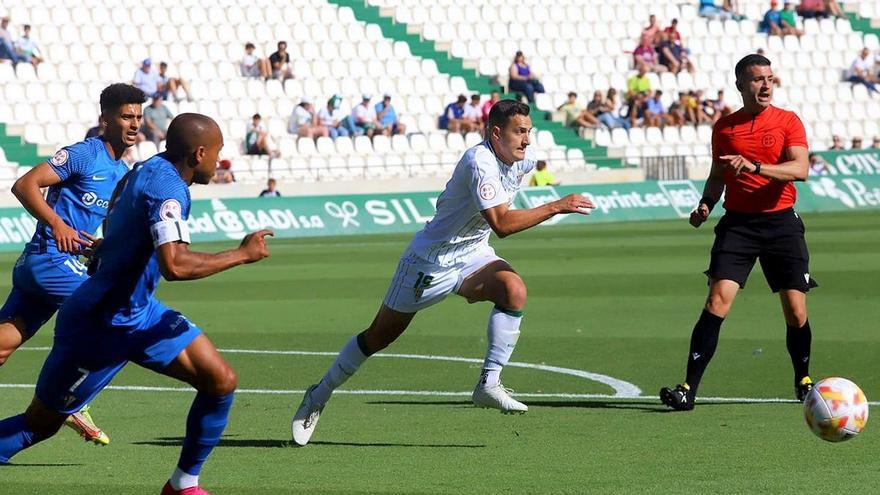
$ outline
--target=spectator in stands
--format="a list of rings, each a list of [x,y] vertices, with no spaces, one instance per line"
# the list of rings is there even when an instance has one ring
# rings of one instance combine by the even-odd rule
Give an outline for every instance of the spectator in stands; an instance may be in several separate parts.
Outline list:
[[[783,9],[780,13],[781,28],[784,35],[794,35],[799,37],[803,35],[803,31],[797,28],[797,20],[794,5],[791,1],[785,1],[783,5]]]
[[[320,124],[328,130],[329,136],[334,141],[341,136],[346,137],[350,135],[350,131],[346,125],[345,121],[348,116],[343,113],[340,107],[342,98],[338,95],[334,95],[328,100],[327,105],[318,112],[318,120]]]
[[[677,18],[673,18],[669,26],[662,31],[667,34],[669,41],[678,46],[684,49],[684,47],[681,36],[680,32],[678,30],[678,24],[679,22]]]
[[[463,119],[469,126],[471,130],[468,132],[475,132],[482,133],[483,129],[482,113],[480,105],[481,101],[481,96],[475,93],[471,95],[470,102],[466,104],[464,108]]]
[[[877,81],[877,76],[873,71],[874,61],[869,50],[866,46],[854,60],[849,68],[847,81],[854,83],[860,83],[865,85],[871,93],[878,92],[876,85]]]
[[[357,132],[362,132],[372,139],[379,125],[375,108],[369,104],[373,96],[368,94],[363,94],[361,103],[355,106],[351,115]]]
[[[699,15],[710,19],[727,20],[734,19],[734,12],[729,0],[724,0],[722,6],[720,7],[715,4],[715,0],[700,0],[699,9]]]
[[[262,125],[260,114],[254,114],[252,118],[252,122],[247,124],[245,140],[246,154],[251,155],[269,155],[275,157],[279,156],[279,153],[271,147],[268,133],[267,133]]]
[[[219,160],[216,170],[215,174],[210,182],[214,183],[218,183],[222,184],[235,182],[235,178],[233,173],[231,170],[231,161],[227,159]]]
[[[241,75],[245,77],[263,78],[267,79],[273,74],[268,59],[259,57],[254,54],[255,44],[248,42],[245,46],[245,53],[240,63]]]
[[[695,114],[697,119],[697,123],[710,123],[712,120],[710,116],[706,113],[705,109],[707,106],[707,102],[704,96],[703,90],[691,91],[691,99]]]
[[[150,58],[143,60],[142,65],[135,73],[131,84],[143,91],[149,97],[155,96],[159,89],[159,77],[158,73],[152,70],[152,62]]]
[[[809,153],[809,165],[810,163],[809,175],[817,175],[815,176],[827,175],[831,173],[831,170],[829,165],[821,156],[816,153]]]
[[[862,138],[860,137],[853,137],[852,139],[851,146],[850,150],[861,150],[863,146],[862,145]]]
[[[23,35],[15,42],[15,47],[22,62],[32,63],[36,71],[37,66],[43,61],[40,50],[36,43],[30,36],[31,26],[26,23],[23,27]]]
[[[870,149],[880,149],[880,135],[878,135],[873,137],[872,144]]]
[[[781,24],[781,15],[779,10],[777,9],[778,5],[778,0],[771,0],[770,4],[770,8],[764,15],[763,19],[759,25],[759,31],[774,36],[782,36],[783,32]]]
[[[9,59],[14,65],[23,60],[14,48],[12,36],[8,28],[10,20],[9,17],[5,17],[0,18],[0,60]]]
[[[685,68],[691,73],[695,72],[694,66],[690,57],[690,50],[686,48],[682,40],[680,32],[678,30],[678,19],[673,19],[668,27],[662,30],[668,42],[669,54],[663,53],[658,49],[658,55],[661,55],[661,63],[668,66],[663,60],[663,55],[667,55],[671,54],[673,59],[678,62],[679,70]]]
[[[577,93],[573,92],[569,92],[567,101],[558,107],[556,111],[564,112],[565,115],[564,122],[565,127],[572,127],[576,128],[585,127],[589,124],[585,122],[579,121],[585,108],[577,103]]]
[[[498,91],[492,91],[490,95],[490,99],[488,101],[484,102],[481,108],[482,114],[482,122],[485,124],[488,120],[488,116],[491,109],[494,104],[500,101],[500,95]]]
[[[645,67],[647,71],[656,72],[666,72],[666,67],[659,64],[655,46],[651,41],[643,38],[640,42],[639,46],[633,51],[634,65],[638,68]]]
[[[660,32],[658,35],[658,42],[656,45],[656,50],[659,64],[663,66],[671,72],[676,74],[682,69],[682,61],[680,55],[682,53],[680,48],[671,41],[667,32]]]
[[[842,143],[842,138],[838,135],[833,135],[832,138],[832,146],[828,149],[831,150],[837,151],[841,150],[845,149]]]
[[[671,104],[668,113],[668,120],[671,125],[682,126],[686,124],[689,120],[689,101],[686,92],[678,92],[678,99]]]
[[[169,109],[163,103],[163,98],[161,93],[156,93],[153,97],[150,105],[143,109],[143,123],[141,130],[148,140],[152,141],[158,147],[160,142],[165,139],[167,130],[173,115]]]
[[[382,101],[376,104],[375,108],[378,124],[378,128],[384,135],[391,136],[398,134],[405,134],[406,130],[406,126],[400,122],[396,110],[391,103],[391,94],[385,93]],[[480,122],[479,108],[477,108],[477,122]],[[479,103],[479,94],[475,96]]]
[[[620,115],[624,104],[618,99],[617,90],[614,88],[609,88],[606,95],[606,99],[602,103],[600,107],[600,112],[597,116],[598,120],[610,129],[619,128],[625,128],[628,132],[631,126],[629,121]],[[595,93],[594,98],[595,101]]]
[[[716,122],[721,118],[730,114],[731,110],[724,99],[724,90],[719,90],[715,100],[706,100],[707,114],[711,116],[712,123]]]
[[[267,182],[267,188],[260,193],[258,197],[281,197],[281,193],[276,189],[276,180],[273,178],[269,178]]]
[[[536,169],[530,180],[529,185],[533,187],[554,186],[561,184],[556,179],[553,173],[547,170],[547,162],[544,160],[538,160],[536,164]]]
[[[270,55],[269,60],[271,66],[273,78],[285,80],[294,78],[290,62],[290,56],[286,49],[288,44],[284,41],[279,41],[277,44],[277,51]]]
[[[653,96],[647,99],[646,106],[644,114],[645,124],[646,127],[663,127],[667,121],[667,113],[661,100],[662,96],[662,90],[656,90]]]
[[[322,124],[315,111],[311,100],[307,97],[302,97],[301,102],[294,108],[288,124],[288,132],[295,134],[300,137],[316,139],[319,137],[330,137],[329,129]]]
[[[524,55],[522,51],[517,51],[514,59],[509,69],[509,81],[508,86],[511,91],[525,94],[529,103],[534,103],[535,99],[534,97],[535,93],[545,93],[543,85],[532,72],[529,65],[526,63]]]
[[[805,18],[816,18],[823,19],[832,16],[840,18],[846,18],[845,14],[836,1],[832,0],[801,0],[797,10],[800,15]]]
[[[193,101],[189,85],[187,81],[179,77],[172,77],[167,73],[168,65],[166,62],[160,62],[159,67],[159,88],[158,90],[162,95],[167,101],[169,94],[174,97],[176,103],[182,99],[178,96],[178,88],[183,89],[186,96],[187,101]]]
[[[645,117],[646,117],[648,94],[645,92],[638,92],[630,103],[628,110],[628,117],[631,127],[641,127],[647,125]]]
[[[627,100],[630,101],[639,93],[643,92],[647,93],[651,91],[651,84],[650,80],[647,76],[648,68],[644,65],[639,65],[637,74],[633,75],[627,82]]]
[[[467,99],[464,95],[459,95],[456,101],[451,103],[445,108],[444,113],[440,118],[438,128],[445,129],[451,132],[457,132],[466,133],[470,131],[470,124],[464,120],[464,109]]]
[[[647,27],[643,28],[640,39],[647,39],[652,41],[652,42],[656,41],[656,37],[661,29],[654,14],[649,15],[649,23]]]

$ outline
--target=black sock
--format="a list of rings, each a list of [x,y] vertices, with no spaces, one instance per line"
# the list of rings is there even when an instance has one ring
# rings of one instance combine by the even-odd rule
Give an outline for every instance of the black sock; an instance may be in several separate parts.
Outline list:
[[[720,328],[724,318],[715,315],[704,309],[701,314],[699,319],[694,328],[691,338],[686,374],[686,382],[694,395],[704,372],[715,352],[719,338]]]
[[[808,319],[801,328],[787,324],[786,341],[787,347],[794,370],[795,380],[796,385],[800,380],[809,375],[809,364],[811,345],[811,330]]]

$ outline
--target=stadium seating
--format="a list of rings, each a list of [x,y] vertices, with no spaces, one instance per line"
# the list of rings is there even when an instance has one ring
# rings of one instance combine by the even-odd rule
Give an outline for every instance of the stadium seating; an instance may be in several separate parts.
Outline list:
[[[576,91],[584,105],[594,90],[625,87],[627,78],[634,73],[631,53],[650,14],[657,14],[659,24],[665,28],[672,19],[679,19],[679,29],[696,65],[696,74],[650,74],[653,89],[662,89],[667,108],[679,90],[702,89],[708,97],[714,97],[717,90],[724,89],[726,102],[735,108],[741,104],[733,83],[732,68],[738,58],[764,47],[785,84],[776,93],[776,104],[799,112],[804,120],[814,149],[825,149],[830,143],[831,132],[846,135],[876,124],[880,103],[870,98],[864,87],[842,82],[844,71],[862,47],[878,48],[877,35],[853,32],[848,20],[803,20],[804,37],[769,37],[756,29],[768,5],[766,1],[748,0],[739,2],[748,20],[742,22],[709,20],[697,16],[697,2],[684,3],[677,0],[598,2],[566,0],[550,4],[539,0],[524,0],[512,8],[501,8],[497,0],[477,0],[465,4],[451,0],[438,0],[426,6],[422,0],[367,0],[431,40],[448,46],[452,55],[463,58],[483,74],[498,75],[504,82],[515,51],[522,50],[548,92],[535,98],[539,109],[550,110],[565,102],[568,91]],[[597,144],[612,147],[611,152],[633,157],[663,152],[655,143],[640,141],[641,133],[611,133],[599,130],[595,136]],[[708,154],[708,141],[679,141],[681,135],[670,132],[664,145],[693,145],[698,156]],[[878,1],[854,2],[863,17],[880,16]],[[856,116],[848,109],[861,109]]]
[[[272,174],[282,180],[342,180],[362,177],[445,176],[464,148],[480,137],[451,135],[437,129],[437,116],[457,94],[470,92],[465,79],[440,72],[435,61],[412,54],[407,43],[386,38],[377,25],[360,22],[350,8],[322,0],[265,0],[252,7],[188,0],[125,1],[111,6],[88,2],[83,6],[69,0],[22,0],[6,8],[14,33],[23,22],[34,25],[34,36],[48,59],[36,72],[29,64],[0,64],[0,121],[19,130],[25,140],[51,149],[80,139],[97,118],[97,96],[107,83],[130,80],[142,58],[169,62],[171,73],[189,80],[196,101],[166,102],[172,112],[197,111],[216,117],[227,137],[226,157],[233,159],[236,177],[244,181],[260,181]],[[805,37],[771,38],[755,31],[766,2],[754,0],[740,1],[749,20],[741,22],[707,20],[697,16],[696,1],[684,3],[677,0],[598,2],[583,0],[562,0],[554,3],[526,0],[506,9],[496,0],[477,0],[463,4],[455,0],[367,0],[388,15],[483,73],[504,80],[514,51],[523,50],[549,92],[538,97],[537,107],[551,111],[574,89],[584,101],[595,89],[623,88],[632,71],[631,52],[650,13],[664,26],[674,17],[696,64],[696,73],[651,75],[653,87],[664,89],[667,105],[677,90],[703,89],[708,97],[725,88],[729,105],[739,105],[731,74],[735,59],[761,46],[766,49],[785,85],[776,91],[777,104],[800,112],[815,149],[826,148],[832,134],[869,136],[877,131],[880,100],[870,98],[864,87],[841,82],[842,73],[861,47],[880,48],[877,34],[854,32],[847,20],[804,20]],[[320,107],[331,94],[342,94],[346,110],[366,92],[377,98],[388,91],[410,134],[389,139],[302,140],[285,133],[288,115],[302,96],[309,96]],[[708,128],[595,131],[595,143],[609,147],[609,153],[636,163],[640,157],[662,154],[708,155]],[[273,52],[277,40],[287,40],[296,78],[285,83],[241,78],[238,67],[245,42],[254,42],[261,57]],[[245,126],[255,112],[260,112],[282,155],[278,160],[241,155]],[[551,132],[538,131],[535,143],[559,170],[584,168],[584,152],[557,145]],[[880,16],[876,0],[846,3],[864,17]],[[145,157],[156,150],[149,143],[138,145],[137,156]],[[1,172],[0,186],[20,173]],[[0,156],[0,168],[18,165]]]

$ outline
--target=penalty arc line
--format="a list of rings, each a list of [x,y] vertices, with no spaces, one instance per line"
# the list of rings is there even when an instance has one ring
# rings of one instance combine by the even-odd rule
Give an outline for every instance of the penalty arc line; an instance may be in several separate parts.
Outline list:
[[[625,398],[632,398],[641,396],[641,389],[633,384],[610,376],[569,368],[539,364],[519,362],[508,362],[507,367],[532,369],[582,378],[606,385],[613,389],[615,393],[606,397]],[[284,355],[303,356],[328,356],[333,357],[337,356],[338,352],[313,351],[278,350],[219,349],[220,352],[228,354]],[[456,362],[483,364],[482,359],[451,356],[384,353],[378,353],[370,357],[377,358],[418,359],[424,360]],[[49,351],[51,347],[24,347],[18,350]],[[517,394],[524,397],[525,395]]]

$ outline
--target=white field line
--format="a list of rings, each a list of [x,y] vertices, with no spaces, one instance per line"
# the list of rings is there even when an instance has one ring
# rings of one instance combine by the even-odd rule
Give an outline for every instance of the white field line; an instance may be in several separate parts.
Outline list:
[[[532,369],[582,378],[607,385],[615,391],[613,397],[637,397],[641,395],[641,390],[634,384],[608,376],[575,369],[539,364],[516,362],[511,362],[506,366],[513,367]],[[220,352],[228,354],[286,355],[301,356],[327,356],[334,357],[339,353],[335,352],[315,351],[230,349],[220,349]],[[378,353],[371,357],[380,358],[414,359],[471,363],[481,364],[484,360],[480,359],[452,356],[382,353]],[[51,347],[24,347],[19,350],[48,351]]]
[[[515,393],[517,398],[569,399],[657,400],[659,405],[659,399],[652,395],[642,395],[642,391],[636,386],[628,382],[604,375],[573,369],[539,364],[511,362],[507,366],[533,369],[583,378],[608,385],[615,390],[615,394],[537,393]],[[470,397],[472,391],[376,390],[354,390],[340,389],[333,393],[339,395],[453,397]],[[308,356],[324,356],[335,357],[338,352],[314,351],[279,350],[220,349],[222,353],[233,354],[281,355]],[[415,359],[472,363],[483,363],[481,359],[452,356],[380,353],[371,357],[382,358]],[[795,399],[774,398],[719,397],[699,397],[698,402],[774,403],[798,403]],[[105,390],[149,392],[193,392],[193,388],[183,387],[130,386],[118,386],[110,385]],[[266,395],[302,395],[306,390],[260,389],[237,389],[235,393]],[[0,389],[34,389],[34,384],[0,384]],[[52,347],[23,347],[18,351],[49,351]],[[869,405],[880,405],[880,401],[868,402]]]
[[[407,390],[353,390],[341,389],[334,392],[334,395],[434,397],[471,397],[472,391],[429,391]],[[580,400],[599,399],[612,400],[616,402],[643,401],[647,400],[656,401],[660,407],[659,398],[652,396],[624,397],[602,394],[543,393],[542,393],[515,393],[515,397],[538,399],[576,399]],[[697,402],[767,403],[799,403],[795,400],[780,398],[747,398],[725,397],[700,397]],[[114,391],[139,392],[160,392],[193,393],[194,389],[185,387],[133,386],[118,386],[110,385],[105,390]],[[273,395],[286,395],[299,396],[305,393],[305,390],[258,389],[237,389],[236,394]],[[34,384],[0,384],[0,389],[34,389]],[[868,402],[872,406],[880,405],[880,401]]]

